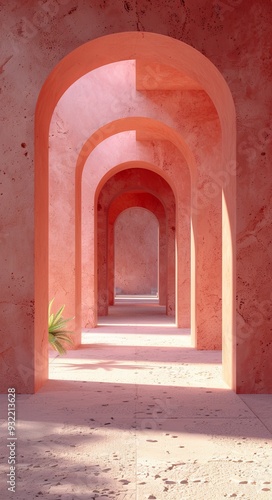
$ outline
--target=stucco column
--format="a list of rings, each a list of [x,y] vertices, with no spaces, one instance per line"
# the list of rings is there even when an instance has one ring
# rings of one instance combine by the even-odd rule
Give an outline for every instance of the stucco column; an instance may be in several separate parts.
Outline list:
[[[114,223],[110,221],[108,223],[108,255],[107,259],[108,271],[108,304],[113,306],[114,302],[115,293],[114,286]]]
[[[192,226],[193,230],[192,237],[192,256],[195,261],[195,267],[192,268],[192,337],[193,345],[199,349],[221,349],[222,345],[222,248],[221,225],[221,195],[219,186],[207,183],[205,188],[198,192],[194,191],[193,201],[197,199],[197,204],[192,203]]]
[[[190,206],[186,205],[186,200],[183,200],[183,202],[178,204],[177,213],[177,239],[176,272],[177,280],[176,287],[177,291],[176,295],[177,309],[177,326],[180,328],[190,328],[191,324],[191,319],[190,315],[191,309],[191,299],[190,295],[191,279],[191,266],[190,243]]]
[[[166,221],[160,221],[159,228],[159,266],[158,273],[159,291],[158,289],[159,295],[159,305],[166,305],[167,285],[167,242],[166,225]]]
[[[108,268],[107,264],[108,256],[108,238],[107,229],[108,221],[107,222],[108,213],[107,208],[101,200],[101,196],[99,198],[97,209],[97,272],[98,294],[98,303],[97,310],[99,316],[104,316],[108,314]]]
[[[62,316],[65,318],[72,318],[67,325],[68,329],[74,332],[72,338],[76,347],[81,343],[81,332],[80,325],[75,322],[76,312],[75,281],[75,192],[74,165],[71,159],[67,158],[59,156],[50,157],[49,192],[49,200],[50,200],[49,213],[49,300],[54,299],[52,306],[52,312],[56,313],[61,306],[66,305]],[[63,182],[63,175],[64,162],[66,167],[65,176],[65,182]]]
[[[167,223],[167,281],[166,304],[166,314],[170,316],[175,316],[175,311],[176,307],[175,300],[175,257],[176,235],[176,231],[175,210],[173,205],[169,211]]]

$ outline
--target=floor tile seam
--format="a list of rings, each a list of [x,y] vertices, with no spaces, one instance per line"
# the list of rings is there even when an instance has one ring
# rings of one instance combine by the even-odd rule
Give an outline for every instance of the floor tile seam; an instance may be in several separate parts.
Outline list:
[[[138,453],[138,435],[137,422],[135,417],[135,430],[134,428],[135,434],[135,438],[134,442],[135,450],[135,490],[136,498],[138,498],[138,464],[139,460]]]
[[[225,417],[206,416],[208,417],[193,416],[187,415],[189,416],[169,417],[165,418],[155,417],[154,418],[152,414],[152,419],[157,421],[164,420],[162,421],[169,420],[188,420],[192,421],[197,420],[203,420],[201,421],[212,420],[217,421],[222,420],[237,421],[237,418],[239,418],[239,421],[251,421],[260,420],[253,417],[239,417],[235,416]],[[148,415],[143,415],[142,417],[137,415],[136,419],[139,420],[145,420]],[[271,430],[267,429],[270,434],[271,434]]]
[[[268,428],[266,424],[262,421],[258,414],[251,408],[250,407],[242,398],[238,393],[237,395],[241,401],[245,404],[250,411],[259,421],[266,429],[270,434],[272,438],[272,430]]]

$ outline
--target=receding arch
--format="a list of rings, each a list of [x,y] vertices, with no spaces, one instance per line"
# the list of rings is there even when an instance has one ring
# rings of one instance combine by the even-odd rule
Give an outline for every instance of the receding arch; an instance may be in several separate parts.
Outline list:
[[[108,307],[108,285],[107,281],[108,267],[108,261],[105,257],[107,250],[108,240],[104,237],[107,233],[108,223],[108,216],[110,207],[121,194],[136,192],[148,193],[161,204],[162,209],[167,217],[167,225],[165,229],[167,233],[169,272],[167,276],[167,314],[174,316],[175,312],[176,281],[175,268],[175,253],[177,250],[175,225],[176,227],[176,200],[173,192],[170,186],[162,176],[160,171],[147,162],[134,161],[124,163],[115,167],[114,174],[111,170],[111,176],[105,175],[98,185],[96,190],[95,213],[97,213],[97,223],[95,224],[99,229],[99,233],[97,229],[97,243],[95,238],[94,253],[98,247],[98,259],[96,267],[99,271],[100,277],[98,281],[98,293],[99,315],[107,315]],[[99,211],[96,211],[97,206],[99,206]],[[80,251],[80,245],[78,247]]]
[[[37,104],[35,118],[35,303],[36,307],[35,322],[35,350],[43,355],[47,349],[47,315],[48,293],[47,287],[48,269],[48,136],[51,117],[58,101],[67,88],[86,73],[98,67],[109,63],[127,59],[144,60],[148,66],[149,61],[169,66],[178,71],[185,73],[194,80],[207,92],[217,109],[222,131],[222,156],[219,171],[226,172],[228,181],[223,188],[223,256],[224,302],[223,331],[225,336],[223,354],[223,362],[226,380],[231,387],[235,387],[236,382],[235,375],[235,289],[234,282],[235,260],[235,112],[233,100],[228,86],[223,77],[213,64],[198,51],[184,43],[166,36],[153,33],[130,32],[109,35],[88,42],[67,55],[50,74],[41,91]],[[42,367],[39,360],[34,359],[34,385],[36,391],[47,378],[47,357],[42,355],[43,363]],[[107,50],[110,44],[111,50]]]
[[[182,136],[173,128],[158,120],[152,118],[140,117],[128,117],[115,120],[100,128],[86,140],[78,156],[75,177],[75,219],[76,223],[75,232],[75,289],[76,299],[75,297],[77,315],[76,316],[76,327],[79,332],[81,328],[81,310],[80,306],[82,298],[82,286],[81,277],[82,261],[81,257],[82,227],[82,176],[88,159],[97,146],[109,137],[122,132],[131,131],[135,131],[140,133],[145,130],[150,131],[159,140],[167,140],[175,146],[184,158],[188,167],[190,164],[191,170],[191,184],[195,181],[196,160],[188,145]],[[103,185],[115,172],[126,169],[130,167],[138,167],[157,172],[170,186],[174,194],[176,199],[178,198],[177,185],[166,172],[162,172],[158,167],[149,162],[136,160],[125,162],[112,167],[102,178],[96,187],[95,204],[96,206],[98,193]],[[96,295],[97,291],[97,281],[95,272],[93,280],[93,286]],[[97,324],[97,310],[93,309],[94,321],[92,325]],[[181,323],[179,325],[188,327],[188,321],[185,317],[185,324]],[[96,255],[93,264],[97,267]],[[94,215],[95,221],[95,227],[97,223],[95,211]],[[191,292],[194,296],[194,287]],[[177,297],[177,293],[173,294]]]
[[[110,205],[108,215],[108,231],[109,235],[108,256],[108,263],[109,267],[108,282],[109,306],[114,304],[114,250],[114,225],[117,218],[124,208],[137,207],[145,208],[154,213],[158,220],[159,224],[159,258],[158,281],[158,292],[160,305],[166,305],[166,282],[167,278],[166,273],[167,269],[166,240],[166,215],[164,206],[157,197],[149,193],[141,192],[142,193],[128,192],[121,194],[114,199]]]

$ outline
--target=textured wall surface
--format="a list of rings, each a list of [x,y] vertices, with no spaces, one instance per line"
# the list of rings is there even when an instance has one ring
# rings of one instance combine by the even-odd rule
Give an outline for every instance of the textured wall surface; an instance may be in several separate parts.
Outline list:
[[[144,209],[138,208],[131,208],[124,211],[118,218],[115,224],[115,288],[120,294],[148,295],[157,293],[158,289],[158,238],[159,228],[158,221],[152,213]]]
[[[272,309],[271,278],[272,274],[271,211],[272,188],[271,183],[271,79],[272,67],[270,58],[272,7],[271,1],[244,0],[212,2],[208,0],[182,1],[175,0],[139,1],[58,0],[54,1],[14,0],[0,4],[2,34],[0,69],[1,134],[0,196],[1,256],[1,389],[14,384],[20,392],[32,392],[34,388],[34,350],[37,363],[44,367],[40,346],[35,349],[34,330],[34,144],[33,136],[35,108],[38,96],[45,79],[62,58],[85,42],[107,34],[129,31],[148,31],[167,35],[191,45],[210,60],[225,78],[232,94],[237,114],[237,148],[238,160],[236,197],[237,201],[237,242],[236,265],[237,306],[236,318],[237,338],[235,342],[237,375],[234,385],[239,392],[272,392],[271,362],[272,350]],[[213,111],[207,112],[208,100],[203,92],[202,113],[197,100],[191,102],[190,120],[181,128],[195,154],[205,158],[215,150],[217,142],[207,139],[221,134]],[[178,94],[170,101],[164,92],[154,91],[145,110],[148,115],[151,109],[161,110],[162,118],[171,120],[171,110],[176,112],[177,123],[188,113],[185,100]],[[66,144],[67,129],[62,116],[58,126],[58,139],[54,146]],[[96,111],[95,103],[89,110],[89,117],[93,117],[94,131],[107,108]],[[150,65],[149,74],[138,79],[154,88],[156,81]],[[201,124],[205,120],[204,135],[192,134],[196,123]],[[200,97],[202,91],[190,87],[190,81],[185,82],[192,97],[196,91]],[[126,104],[121,98],[117,109],[111,109],[111,113],[119,113]],[[60,185],[64,186],[71,173],[60,174]],[[207,217],[220,216],[216,208],[207,209]],[[81,139],[73,132],[74,142],[71,147],[77,148]],[[78,114],[71,117],[76,123],[82,115],[79,104]],[[71,241],[68,229],[66,247]],[[208,160],[202,164],[204,170],[208,168]],[[206,304],[201,304],[200,314]],[[43,370],[40,383],[44,378]]]

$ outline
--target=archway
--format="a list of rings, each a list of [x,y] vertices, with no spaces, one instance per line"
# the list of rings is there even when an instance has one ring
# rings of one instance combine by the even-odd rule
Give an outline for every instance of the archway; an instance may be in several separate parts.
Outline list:
[[[153,166],[145,162],[130,162],[130,164],[119,165],[117,171],[108,180],[106,175],[101,181],[97,189],[96,197],[98,234],[97,238],[98,242],[97,246],[98,248],[97,267],[99,275],[98,282],[98,309],[100,315],[107,315],[109,302],[107,277],[109,273],[109,261],[106,257],[109,253],[109,223],[113,221],[110,217],[111,211],[111,206],[114,205],[116,211],[116,202],[122,194],[122,200],[130,206],[132,199],[135,199],[137,193],[140,198],[147,194],[152,195],[154,209],[154,201],[159,202],[163,213],[160,213],[160,223],[163,214],[165,221],[165,236],[167,237],[165,243],[165,252],[167,256],[167,272],[165,272],[165,279],[166,293],[165,299],[167,314],[173,316],[175,315],[175,301],[176,289],[175,263],[176,233],[175,229],[176,223],[176,203],[173,191],[170,186],[163,177],[151,169]],[[184,308],[184,302],[176,300],[183,310]],[[133,198],[129,198],[128,194],[134,194]],[[90,254],[94,252],[94,248],[92,246]],[[189,236],[186,241],[189,247]],[[149,199],[149,209],[152,206]],[[187,290],[189,301],[189,286]],[[91,255],[89,260],[94,260]],[[124,210],[128,206],[123,206]]]
[[[135,33],[131,32],[106,36],[88,43],[78,48],[61,61],[50,75],[43,87],[37,103],[35,132],[36,142],[36,198],[35,211],[36,235],[35,239],[36,251],[36,294],[35,347],[37,351],[45,353],[47,345],[47,313],[48,293],[47,289],[48,263],[48,134],[51,117],[57,102],[66,89],[87,72],[99,66],[126,59],[143,60],[147,68],[151,62],[170,67],[181,74],[186,74],[201,86],[210,97],[216,107],[220,121],[222,134],[221,151],[221,160],[216,179],[212,178],[210,182],[211,187],[219,185],[222,189],[223,201],[223,276],[224,283],[223,308],[223,324],[224,340],[223,361],[226,380],[232,388],[235,384],[234,300],[234,280],[235,188],[235,117],[233,101],[227,85],[221,74],[204,56],[188,45],[161,35],[150,33]],[[197,202],[196,212],[193,216],[194,240],[194,253],[197,262],[199,245],[197,238],[197,217],[199,209],[199,195],[197,188],[194,167],[192,173],[193,187]],[[37,365],[37,359],[33,360],[35,384],[36,390],[47,377],[47,363],[45,355],[43,366]],[[156,131],[159,136],[165,140],[165,128],[162,124]],[[102,136],[90,139],[92,144],[101,142],[105,131],[103,127]],[[187,151],[188,164],[192,169],[193,163],[191,154]],[[184,150],[184,144],[178,135],[176,139]],[[154,129],[142,127],[154,136]],[[163,78],[158,74],[158,88]],[[116,134],[115,124],[111,131]],[[132,130],[137,128],[134,121]],[[80,59],[81,65],[75,64]],[[110,44],[111,51],[107,50]],[[80,170],[77,175],[80,179]]]
[[[158,288],[159,305],[166,305],[166,299],[167,289],[166,285],[167,281],[167,277],[166,273],[167,269],[167,250],[166,227],[166,214],[163,204],[153,195],[149,193],[129,192],[121,194],[113,200],[109,208],[108,217],[108,264],[109,268],[108,275],[108,289],[109,305],[114,305],[114,271],[113,267],[114,261],[114,227],[117,217],[126,209],[133,207],[142,207],[152,212],[156,217],[159,223],[159,249]]]

